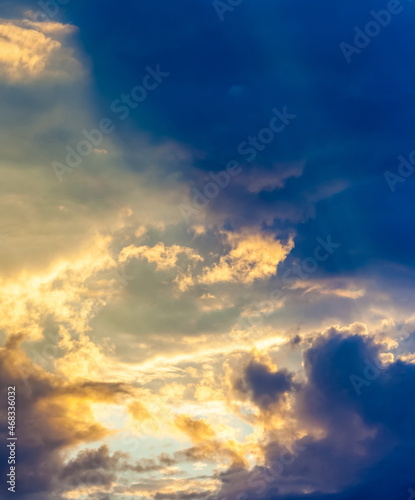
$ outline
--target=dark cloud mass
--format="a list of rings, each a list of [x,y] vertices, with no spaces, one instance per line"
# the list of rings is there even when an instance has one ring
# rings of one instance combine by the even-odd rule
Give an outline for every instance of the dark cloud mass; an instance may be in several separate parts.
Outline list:
[[[254,403],[260,407],[265,409],[271,404],[277,402],[281,395],[291,390],[293,386],[292,379],[292,375],[286,371],[279,371],[273,372],[265,365],[255,361],[251,361],[246,367],[244,371],[244,376],[236,381],[235,386],[236,390],[249,395]]]
[[[112,100],[122,92],[128,92],[141,78],[145,66],[156,61],[171,74],[169,84],[162,86],[131,115],[137,126],[155,138],[172,137],[202,154],[195,171],[184,169],[181,174],[199,183],[202,172],[222,170],[230,159],[240,160],[246,174],[252,171],[264,176],[279,163],[305,161],[303,176],[287,180],[284,188],[253,194],[237,184],[231,186],[211,204],[211,210],[228,214],[229,219],[239,225],[272,219],[278,227],[287,220],[305,223],[297,228],[301,233],[295,253],[305,258],[310,252],[307,242],[323,231],[348,242],[328,265],[338,271],[358,268],[375,258],[413,265],[413,219],[410,215],[412,176],[396,186],[400,194],[392,193],[383,176],[386,170],[397,172],[399,154],[407,157],[412,150],[415,135],[412,26],[414,7],[409,1],[401,1],[402,10],[379,35],[348,64],[339,46],[343,42],[352,43],[356,26],[363,28],[372,18],[370,12],[382,10],[386,6],[377,2],[334,4],[325,0],[316,3],[262,0],[258,2],[244,1],[220,22],[211,2],[194,2],[183,0],[171,4],[157,0],[150,5],[126,0],[118,11],[108,2],[94,1],[81,8],[73,5],[66,11],[69,19],[81,27],[82,40],[87,51],[93,53],[93,69],[102,111],[108,110]],[[250,135],[254,135],[267,124],[274,108],[285,107],[298,117],[251,162],[237,151],[239,144]],[[121,133],[118,140],[125,141],[128,134]]]
[[[330,335],[317,339],[305,355],[307,381],[297,393],[297,414],[300,419],[315,428],[323,430],[324,438],[314,437],[310,434],[298,440],[292,450],[288,450],[275,441],[266,446],[266,462],[264,467],[258,467],[251,471],[231,469],[222,478],[224,485],[220,494],[211,498],[222,499],[300,500],[308,498],[318,500],[346,500],[370,498],[386,499],[390,498],[405,499],[413,483],[415,464],[415,429],[414,425],[415,401],[412,394],[415,383],[415,366],[398,361],[382,366],[379,359],[379,348],[371,338],[331,329]],[[352,382],[351,376],[358,377],[366,383],[357,385]]]

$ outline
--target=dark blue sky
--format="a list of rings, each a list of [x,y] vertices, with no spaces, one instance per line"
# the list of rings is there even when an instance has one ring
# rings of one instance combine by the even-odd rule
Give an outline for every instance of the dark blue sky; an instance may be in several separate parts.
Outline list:
[[[408,2],[402,2],[402,13],[391,15],[390,24],[348,63],[339,46],[343,42],[353,44],[355,26],[363,28],[373,17],[370,11],[386,7],[378,2],[334,4],[330,2],[245,1],[226,14],[222,23],[211,2],[182,0],[173,3],[157,0],[151,3],[124,1],[119,3],[91,1],[83,6],[71,2],[64,11],[65,17],[80,28],[81,42],[93,68],[93,87],[98,116],[105,116],[114,100],[141,82],[147,65],[157,66],[170,74],[167,81],[139,106],[117,130],[127,158],[134,145],[129,138],[132,129],[145,131],[155,143],[171,137],[200,154],[200,159],[191,167],[183,168],[180,174],[202,186],[203,172],[223,170],[229,160],[240,160],[246,173],[255,166],[256,176],[290,162],[305,162],[303,176],[287,180],[285,187],[253,194],[240,186],[231,186],[216,202],[213,210],[229,210],[229,223],[241,225],[266,213],[278,228],[287,224],[279,207],[283,204],[293,207],[295,214],[290,222],[299,232],[298,242],[307,241],[316,233],[329,233],[344,241],[341,259],[336,260],[336,271],[347,272],[377,260],[413,265],[414,227],[411,206],[414,176],[395,184],[396,191],[392,192],[384,176],[385,170],[397,174],[399,154],[407,158],[415,146],[415,94],[413,61],[415,54],[411,21],[414,7]],[[274,108],[284,108],[297,116],[291,124],[250,163],[237,150],[240,143],[268,124]],[[295,252],[304,258],[309,250],[306,243],[297,245]],[[130,156],[131,169],[141,168]]]

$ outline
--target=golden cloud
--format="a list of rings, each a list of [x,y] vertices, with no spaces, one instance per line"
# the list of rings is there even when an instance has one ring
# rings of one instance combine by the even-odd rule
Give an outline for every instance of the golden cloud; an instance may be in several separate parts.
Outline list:
[[[121,384],[89,383],[72,384],[64,379],[46,372],[31,362],[19,347],[22,337],[13,336],[0,351],[0,379],[8,382],[1,387],[0,417],[6,422],[7,386],[15,387],[17,397],[18,427],[19,451],[20,457],[19,466],[21,473],[20,486],[22,492],[29,492],[35,499],[37,494],[43,499],[47,499],[51,491],[56,492],[60,488],[57,481],[62,470],[66,451],[77,445],[97,441],[108,435],[109,431],[95,419],[91,407],[95,402],[117,402],[131,395],[128,389]],[[5,427],[1,433],[1,438],[5,441]]]
[[[177,265],[178,261],[180,255],[185,255],[190,261],[199,261],[203,258],[190,248],[184,247],[178,245],[166,246],[161,242],[152,247],[144,246],[139,247],[132,245],[128,246],[121,251],[119,259],[121,263],[133,258],[140,258],[156,264],[156,269],[160,271],[167,270],[173,268]]]
[[[175,424],[179,430],[187,435],[196,446],[178,453],[178,456],[182,455],[187,460],[194,461],[223,459],[230,460],[233,465],[244,466],[247,464],[244,454],[243,446],[231,439],[218,439],[217,434],[209,422],[203,419],[195,419],[187,415],[179,415],[175,420]]]
[[[210,284],[221,282],[230,282],[251,283],[257,279],[264,279],[269,278],[275,274],[278,266],[287,256],[294,246],[292,238],[285,243],[275,239],[273,235],[257,231],[253,232],[244,231],[240,233],[224,232],[226,239],[231,248],[228,254],[221,257],[219,263],[210,269],[206,269],[199,280],[201,283]]]
[[[37,80],[62,81],[75,78],[81,73],[81,67],[71,51],[63,46],[62,42],[57,39],[57,35],[63,35],[73,31],[75,27],[53,23],[38,23],[0,19],[0,70],[1,78],[11,83],[25,84]]]

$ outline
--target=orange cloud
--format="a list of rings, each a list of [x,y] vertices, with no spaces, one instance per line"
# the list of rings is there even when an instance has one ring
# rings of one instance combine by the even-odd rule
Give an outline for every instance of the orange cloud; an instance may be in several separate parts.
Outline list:
[[[69,50],[64,48],[61,42],[55,38],[57,34],[63,34],[73,31],[74,27],[65,26],[58,23],[38,23],[0,19],[0,70],[1,78],[9,82],[22,84],[35,80],[63,80],[72,79],[81,72],[81,67]]]
[[[19,448],[20,492],[30,493],[32,498],[49,499],[49,493],[60,489],[57,481],[63,469],[64,453],[75,445],[97,441],[108,435],[109,431],[94,418],[91,407],[94,402],[116,402],[130,394],[126,387],[120,384],[91,383],[71,384],[60,378],[43,370],[31,362],[19,347],[22,337],[14,336],[9,339],[4,348],[0,348],[0,379],[7,382],[0,389],[0,419],[7,422],[7,394],[8,386],[15,387],[16,395],[17,429]],[[6,427],[0,433],[2,442],[6,440]],[[0,472],[4,475],[5,471],[2,465]]]

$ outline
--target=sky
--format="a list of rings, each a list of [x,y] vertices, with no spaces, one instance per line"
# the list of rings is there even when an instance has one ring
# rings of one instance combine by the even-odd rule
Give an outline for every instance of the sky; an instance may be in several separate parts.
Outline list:
[[[413,217],[415,180],[415,48],[413,30],[415,6],[410,0],[347,2],[295,0],[87,0],[0,0],[0,498],[30,500],[415,500],[415,222]]]

